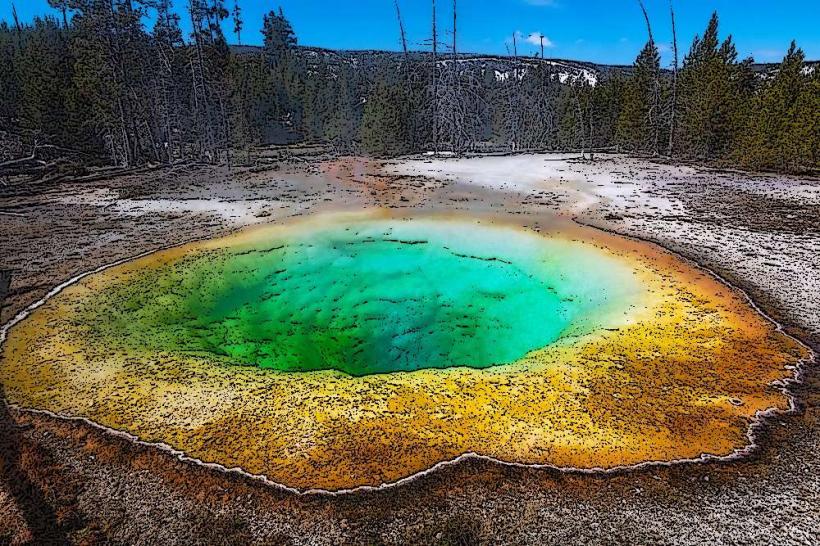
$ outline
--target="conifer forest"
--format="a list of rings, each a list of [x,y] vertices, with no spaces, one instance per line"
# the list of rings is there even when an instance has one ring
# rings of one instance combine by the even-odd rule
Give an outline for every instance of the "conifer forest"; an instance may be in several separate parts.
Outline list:
[[[284,11],[274,10],[263,17],[264,47],[241,46],[244,19],[240,4],[217,0],[187,0],[184,12],[194,30],[189,36],[180,31],[180,14],[172,9],[172,0],[53,0],[54,12],[25,25],[16,20],[0,22],[0,62],[2,66],[0,128],[7,147],[3,161],[18,161],[29,156],[66,159],[70,163],[92,163],[124,166],[181,161],[241,162],[255,146],[304,142],[329,144],[336,152],[391,156],[431,150],[455,153],[536,150],[616,151],[751,169],[784,172],[816,172],[820,147],[820,74],[794,43],[778,66],[755,65],[753,58],[740,58],[728,30],[721,28],[716,12],[687,49],[681,36],[679,67],[662,66],[651,25],[674,25],[674,10],[667,21],[648,21],[648,42],[630,67],[612,67],[591,78],[586,75],[596,67],[577,66],[569,73],[547,58],[519,56],[514,49],[507,58],[488,58],[459,51],[456,32],[457,4],[442,6],[431,27],[431,51],[410,50],[405,38],[399,4],[395,24],[404,44],[404,53],[330,51],[301,47]],[[234,28],[233,34],[224,34],[226,19]]]

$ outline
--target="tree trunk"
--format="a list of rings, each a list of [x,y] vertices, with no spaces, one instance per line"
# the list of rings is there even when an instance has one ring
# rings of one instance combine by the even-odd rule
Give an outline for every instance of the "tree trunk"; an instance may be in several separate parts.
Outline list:
[[[16,42],[16,46],[18,53],[22,46],[22,28],[17,13],[15,4],[12,2],[11,6],[12,10],[12,15],[16,31],[16,35],[17,39]]]
[[[414,105],[412,84],[411,77],[411,71],[408,47],[405,29],[398,0],[394,0],[399,27],[403,52],[406,91],[407,95],[407,100],[411,102],[411,110]],[[416,121],[416,113],[411,111],[411,132],[410,138],[412,151],[416,151],[416,132],[417,128]]]
[[[436,13],[436,0],[432,0],[432,41],[433,63],[432,69],[433,87],[433,138],[434,154],[437,155],[439,151],[438,138],[438,73],[437,51],[438,53]]]
[[[656,72],[654,76],[652,104],[650,111],[650,126],[653,132],[653,154],[658,156],[659,150],[659,130],[657,119],[659,115],[660,105],[660,73]],[[652,31],[650,19],[643,0],[638,0],[641,9],[645,20],[648,32],[649,42],[652,46],[655,46],[654,36]]]
[[[459,125],[458,120],[459,99],[460,97],[458,81],[459,77],[459,73],[457,65],[457,0],[453,0],[453,20],[452,67],[451,73],[453,90],[452,91],[453,95],[452,100],[452,122],[453,126],[452,143],[453,152],[458,153],[459,149],[458,140]]]
[[[581,106],[580,97],[574,83],[570,82],[570,87],[572,90],[576,105],[576,109],[578,117],[578,125],[580,129],[581,160],[586,158],[585,140],[585,126],[583,118],[583,110]]]
[[[676,24],[673,0],[670,0],[671,24],[672,28],[673,44],[674,60],[673,71],[671,107],[670,118],[670,124],[668,150],[669,158],[674,157],[674,138],[676,127],[677,93],[678,73],[678,65],[679,61],[678,50],[678,44],[676,32]]]

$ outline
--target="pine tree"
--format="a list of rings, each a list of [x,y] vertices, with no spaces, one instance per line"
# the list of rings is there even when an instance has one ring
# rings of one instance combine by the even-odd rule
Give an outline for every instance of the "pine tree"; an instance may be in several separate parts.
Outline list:
[[[653,41],[649,41],[645,46],[636,60],[633,74],[627,82],[623,96],[623,102],[618,121],[617,132],[617,142],[626,149],[635,152],[656,153],[661,123],[661,112],[656,109],[658,102],[655,98],[657,77],[660,70],[660,57],[659,52]]]
[[[797,114],[793,119],[792,127],[796,129],[797,134],[795,141],[802,143],[801,152],[793,163],[794,170],[809,170],[816,174],[820,171],[820,67],[815,66],[810,72],[803,86],[796,109]]]
[[[262,31],[264,38],[264,45],[267,55],[274,61],[297,46],[297,38],[290,23],[285,17],[281,7],[278,13],[273,11],[265,15],[263,19],[263,27]]]
[[[738,161],[746,167],[757,169],[768,169],[789,172],[800,172],[817,168],[820,145],[820,88],[817,73],[810,77],[804,69],[806,57],[793,41],[791,46],[775,75],[764,87],[754,101],[740,144],[735,154]]]
[[[71,52],[75,60],[74,83],[77,93],[77,101],[91,105],[87,124],[104,136],[109,155],[114,163],[129,166],[159,159],[161,131],[157,125],[156,97],[154,83],[155,65],[151,63],[156,58],[151,49],[151,42],[142,25],[142,20],[146,13],[144,3],[133,0],[114,0],[107,2],[92,0],[73,0],[70,5],[76,13],[73,19]]]
[[[679,137],[675,139],[681,155],[701,160],[710,161],[725,158],[734,145],[734,141],[739,133],[743,109],[753,93],[750,59],[738,64],[737,52],[730,36],[721,45],[718,36],[718,15],[714,13],[702,38],[696,37],[686,58],[680,76],[680,85],[678,94],[680,115],[677,129]]]
[[[324,139],[331,144],[337,153],[352,153],[357,151],[359,136],[362,125],[363,110],[361,97],[367,94],[367,83],[363,72],[344,65],[339,68],[338,77],[334,82],[333,88],[335,92],[328,98],[329,106],[328,117],[323,125]]]
[[[222,0],[189,0],[188,10],[191,21],[193,43],[190,62],[194,93],[193,108],[194,127],[199,136],[200,156],[212,162],[219,161],[223,151],[227,153],[227,159],[230,164],[230,124],[228,106],[229,98],[228,77],[229,79],[230,52],[221,27],[221,22],[229,16]]]
[[[232,131],[232,147],[244,150],[247,159],[250,159],[250,148],[261,143],[263,135],[263,126],[267,121],[268,116],[266,110],[266,93],[271,81],[265,77],[269,74],[266,66],[255,58],[244,58],[233,55],[231,59],[230,76],[231,99],[230,106],[230,123]]]
[[[614,146],[616,139],[616,133],[622,105],[625,85],[624,79],[618,74],[599,82],[592,90],[592,108],[591,117],[594,121],[591,139],[593,149],[604,149]]]
[[[0,64],[3,68],[4,74],[0,79],[0,131],[12,131],[19,118],[19,104],[20,96],[19,83],[21,72],[16,65],[17,58],[15,32],[6,22],[0,22]]]
[[[234,0],[234,6],[232,12],[232,18],[234,26],[233,29],[235,36],[236,36],[238,45],[242,45],[241,34],[244,24],[241,15],[241,9],[239,4],[239,0]]]
[[[361,128],[361,145],[366,152],[376,156],[384,156],[391,157],[400,155],[410,152],[410,134],[405,96],[400,85],[389,85],[380,80],[373,91],[368,97],[364,112]]]
[[[160,0],[156,6],[156,20],[153,32],[154,47],[159,61],[159,69],[157,73],[156,84],[159,97],[158,111],[163,135],[162,144],[166,161],[172,162],[177,155],[182,155],[182,141],[183,137],[182,122],[183,112],[187,110],[183,105],[184,90],[182,76],[186,73],[181,53],[184,43],[179,25],[181,19],[172,9],[171,0]]]
[[[272,141],[278,143],[288,143],[299,138],[300,133],[304,136],[302,98],[301,93],[304,88],[304,76],[307,71],[304,61],[293,54],[297,39],[289,22],[280,7],[279,13],[272,11],[263,17],[263,32],[265,57],[272,75],[273,87],[271,94],[273,105],[273,126],[269,132]]]
[[[18,55],[16,63],[20,82],[20,113],[22,121],[22,127],[31,137],[52,142],[64,135],[59,134],[66,126],[66,113],[61,74],[63,69],[65,46],[62,42],[62,36],[59,23],[53,18],[47,17],[43,19],[37,18],[29,32],[23,46]]]
[[[86,120],[86,126],[102,136],[106,150],[113,164],[128,165],[132,162],[129,130],[126,123],[124,100],[125,88],[119,76],[120,72],[117,65],[117,49],[114,44],[117,33],[113,32],[113,13],[110,8],[94,2],[89,1],[77,6],[77,15],[73,18],[74,28],[71,45],[72,52],[75,59],[74,85],[77,91],[78,100],[90,105],[89,116]]]

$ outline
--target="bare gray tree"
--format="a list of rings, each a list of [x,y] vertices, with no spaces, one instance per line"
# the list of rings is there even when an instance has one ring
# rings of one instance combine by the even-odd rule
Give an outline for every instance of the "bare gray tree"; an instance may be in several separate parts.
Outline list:
[[[410,59],[405,26],[398,0],[394,0],[394,2],[402,47],[404,66],[403,65],[407,100],[412,101],[411,112],[411,125],[410,136],[412,149],[416,149],[416,138],[417,122],[415,108],[415,103],[413,89],[413,84],[412,67]]]
[[[409,55],[407,41],[405,28],[401,12],[400,6],[398,0],[395,0],[394,3],[396,11],[398,23],[399,27],[405,65],[407,66],[408,62],[408,57]]]
[[[433,85],[433,132],[432,137],[433,141],[434,153],[437,155],[439,151],[439,90],[438,67],[438,41],[436,11],[436,0],[432,0],[432,45],[433,61],[431,73],[432,73]]]
[[[450,58],[440,64],[445,65],[440,74],[439,99],[439,112],[441,116],[438,125],[442,138],[446,139],[451,151],[457,154],[474,147],[481,134],[482,122],[486,113],[486,101],[482,92],[483,70],[474,66],[460,64],[458,52],[458,3],[454,0],[452,5],[453,15],[452,43],[450,45]]]
[[[676,127],[677,99],[677,90],[679,61],[678,48],[678,43],[676,31],[676,21],[673,0],[670,0],[671,23],[673,42],[673,52],[674,56],[673,63],[673,75],[671,93],[671,99],[670,122],[669,134],[668,153],[669,157],[674,157],[674,138]]]
[[[660,73],[656,70],[653,80],[653,89],[650,109],[649,112],[649,123],[653,133],[653,154],[658,156],[659,150],[659,140],[660,136],[658,128],[658,118],[660,114],[660,93],[661,89],[660,80]],[[649,42],[651,46],[656,47],[656,43],[654,37],[649,16],[643,0],[637,0],[642,11],[647,27]]]

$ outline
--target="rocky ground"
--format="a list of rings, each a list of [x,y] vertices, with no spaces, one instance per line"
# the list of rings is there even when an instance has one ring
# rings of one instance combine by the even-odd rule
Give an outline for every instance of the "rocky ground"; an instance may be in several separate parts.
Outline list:
[[[800,413],[773,419],[758,434],[759,449],[744,461],[655,467],[604,475],[573,474],[498,465],[476,459],[449,466],[406,484],[379,492],[337,496],[297,496],[245,478],[181,462],[171,455],[103,432],[89,425],[13,408],[0,415],[0,441],[3,445],[0,492],[0,543],[249,544],[417,543],[422,544],[525,543],[656,544],[818,544],[820,532],[820,376],[808,366],[804,384],[791,387],[800,401]],[[225,173],[206,169],[150,172],[111,180],[43,185],[15,183],[0,189],[0,269],[14,269],[10,292],[0,318],[4,322],[62,282],[78,274],[143,252],[226,233],[252,223],[269,222],[319,211],[377,206],[431,210],[482,210],[511,216],[535,228],[560,216],[660,244],[708,268],[747,291],[753,301],[801,340],[820,352],[820,181],[669,166],[613,156],[587,163],[552,155],[377,163],[346,160],[316,164],[284,164],[273,170]]]

